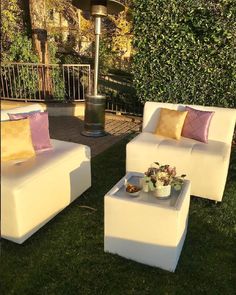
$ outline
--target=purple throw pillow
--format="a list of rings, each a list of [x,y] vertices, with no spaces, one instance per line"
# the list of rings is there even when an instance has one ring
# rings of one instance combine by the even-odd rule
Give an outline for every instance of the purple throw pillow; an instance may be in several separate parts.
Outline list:
[[[22,119],[29,118],[30,124],[31,133],[32,141],[35,151],[39,152],[45,150],[52,149],[49,132],[48,113],[46,112],[36,112],[32,113],[14,114],[8,114],[10,118],[10,120],[17,120]]]
[[[208,133],[211,120],[215,112],[197,110],[193,108],[186,106],[186,111],[188,111],[184,124],[182,131],[182,136],[185,137],[190,138],[206,143],[208,142]]]

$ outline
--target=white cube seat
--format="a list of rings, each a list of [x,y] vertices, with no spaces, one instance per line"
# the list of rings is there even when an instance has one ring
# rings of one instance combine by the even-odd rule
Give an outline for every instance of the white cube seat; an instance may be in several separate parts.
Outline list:
[[[18,243],[22,243],[58,213],[67,206],[91,186],[90,148],[84,145],[56,140],[52,140],[53,149],[37,154],[35,158],[29,159],[20,163],[2,165],[1,206],[1,236],[7,239]]]
[[[190,182],[186,180],[183,185],[182,190],[177,192],[173,191],[171,197],[166,199],[161,200],[153,196],[152,192],[146,193],[141,191],[138,197],[130,197],[124,188],[126,180],[132,183],[139,183],[139,178],[144,176],[135,172],[126,174],[104,197],[104,251],[107,252],[117,254],[123,257],[148,265],[157,267],[174,272],[180,256],[187,232],[189,206],[190,200]]]

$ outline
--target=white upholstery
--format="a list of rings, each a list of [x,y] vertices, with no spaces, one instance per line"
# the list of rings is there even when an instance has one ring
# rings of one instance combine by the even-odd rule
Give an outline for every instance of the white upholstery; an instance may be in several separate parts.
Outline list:
[[[91,181],[90,148],[85,145],[51,139],[53,149],[39,153],[33,158],[20,162],[15,161],[2,164],[1,168],[1,236],[6,239],[13,241],[17,243],[22,243],[58,213],[72,202],[86,190],[91,186]],[[26,106],[1,111],[1,120],[9,120],[8,113],[22,113],[40,110],[42,113],[43,107],[39,104],[34,104]]]
[[[177,203],[175,206],[171,206],[171,200],[162,200],[161,203],[155,202],[155,197],[147,198],[146,193],[143,199],[139,197],[137,198],[127,197],[124,191],[117,192],[121,182],[124,184],[125,177],[105,195],[104,202],[104,251],[116,254],[129,259],[152,266],[156,266],[169,271],[175,271],[182,249],[187,231],[188,217],[190,197],[190,182],[186,180]]]
[[[152,163],[156,161],[165,164],[176,166],[178,174],[187,174],[187,178],[191,180],[191,194],[205,198],[218,201],[222,200],[228,169],[231,148],[231,144],[236,118],[236,110],[232,109],[198,106],[191,106],[197,109],[211,111],[215,111],[209,129],[209,141],[207,144],[189,138],[181,137],[180,141],[153,134],[155,128],[157,123],[160,108],[163,107],[174,109],[182,110],[185,106],[174,104],[151,102],[147,102],[144,109],[143,124],[143,131],[127,145],[126,152],[126,171],[145,172]]]
[[[23,242],[59,212],[67,206],[86,190],[91,186],[90,148],[84,145],[56,140],[52,140],[53,150],[46,151],[37,155],[35,159],[30,159],[21,163],[2,165],[1,208],[1,233],[2,237],[13,241],[19,243]]]

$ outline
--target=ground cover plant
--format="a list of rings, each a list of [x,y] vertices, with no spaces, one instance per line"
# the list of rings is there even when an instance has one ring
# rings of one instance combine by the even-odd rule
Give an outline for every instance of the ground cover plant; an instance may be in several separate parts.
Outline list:
[[[235,269],[236,197],[235,166],[231,164],[224,197],[222,203],[216,204],[212,201],[191,197],[188,232],[175,274],[160,269],[147,266],[110,254],[103,253],[103,195],[125,174],[125,146],[128,141],[129,137],[92,159],[93,186],[78,199],[35,234],[21,246],[2,239],[1,244],[0,285],[0,294],[34,295],[41,294],[94,294],[121,295],[132,294],[174,294],[187,295],[191,294],[235,294],[235,286],[236,274]],[[236,159],[236,149],[233,148],[231,158],[231,162]]]

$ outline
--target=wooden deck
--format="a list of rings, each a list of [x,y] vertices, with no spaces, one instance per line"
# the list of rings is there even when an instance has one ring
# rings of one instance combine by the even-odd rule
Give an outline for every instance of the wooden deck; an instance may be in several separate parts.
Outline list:
[[[108,114],[110,115],[106,115],[105,126],[105,131],[109,134],[105,136],[97,138],[87,137],[80,134],[83,129],[84,123],[83,117],[65,116],[50,116],[49,121],[50,137],[56,139],[68,141],[78,143],[84,144],[90,146],[91,150],[92,157],[93,157],[104,151],[112,145],[116,143],[123,138],[129,134],[139,132],[142,124],[141,118],[135,118],[120,116],[112,115]]]

